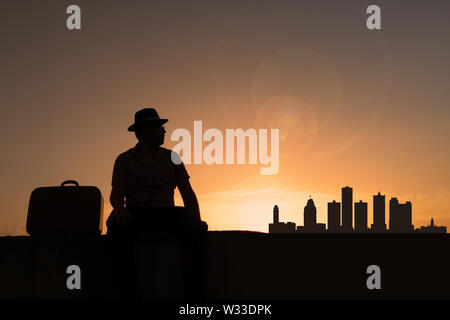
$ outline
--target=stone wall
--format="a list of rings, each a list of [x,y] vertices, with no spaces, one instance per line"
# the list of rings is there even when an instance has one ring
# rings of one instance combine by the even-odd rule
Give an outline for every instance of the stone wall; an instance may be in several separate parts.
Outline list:
[[[397,234],[270,234],[247,232],[208,232],[208,242],[206,246],[206,299],[289,299],[322,298],[450,298],[450,261],[448,254],[450,239],[447,234]],[[112,267],[112,260],[106,248],[107,236],[92,237],[0,237],[0,299],[114,299],[119,297],[117,282],[118,273]],[[139,286],[139,297],[145,299],[183,299],[183,279],[181,269],[180,243],[170,234],[151,234],[141,236],[134,241],[133,249]],[[82,290],[68,290],[66,284],[68,276],[66,270],[69,265],[79,265],[81,270]],[[381,290],[369,290],[365,284],[369,275],[365,272],[369,265],[378,265],[381,270]]]

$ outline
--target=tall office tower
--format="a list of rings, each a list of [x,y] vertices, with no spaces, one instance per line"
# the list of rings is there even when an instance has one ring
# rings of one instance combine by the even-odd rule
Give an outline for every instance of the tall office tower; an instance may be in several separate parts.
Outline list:
[[[275,224],[279,223],[279,209],[277,205],[275,205],[273,209],[273,223]]]
[[[385,195],[381,195],[379,191],[378,194],[373,196],[373,222],[372,227],[371,227],[373,232],[386,232],[385,213]]]
[[[352,192],[352,188],[351,188],[347,186],[343,188],[342,189],[342,228],[344,232],[349,232],[353,231],[353,223],[352,219],[353,215],[353,207]]]
[[[310,199],[312,198],[308,199],[307,204],[304,208],[304,227],[305,231],[311,231],[316,229],[316,208],[314,203],[312,199]]]
[[[336,232],[340,231],[340,203],[333,200],[333,202],[328,202],[328,231],[331,232]]]
[[[402,204],[399,203],[397,198],[391,198],[389,205],[389,232],[395,232],[399,233],[414,232],[414,227],[412,224],[412,207],[411,202],[407,201],[406,203]]]
[[[362,201],[355,203],[355,231],[358,232],[364,232],[368,231],[367,224],[367,203]]]

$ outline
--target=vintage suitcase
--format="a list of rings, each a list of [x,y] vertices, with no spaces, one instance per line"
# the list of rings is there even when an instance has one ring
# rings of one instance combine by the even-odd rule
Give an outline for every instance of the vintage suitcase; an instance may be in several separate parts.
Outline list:
[[[28,211],[26,231],[32,236],[37,235],[100,235],[102,231],[103,205],[103,198],[99,189],[93,186],[79,186],[78,182],[72,180],[68,180],[56,187],[41,187],[37,188],[31,193]]]

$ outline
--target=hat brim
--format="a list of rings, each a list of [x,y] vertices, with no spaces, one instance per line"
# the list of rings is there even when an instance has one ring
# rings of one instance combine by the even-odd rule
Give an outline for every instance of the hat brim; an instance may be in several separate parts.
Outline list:
[[[128,127],[128,131],[132,131],[131,132],[136,130],[136,128],[142,127],[146,127],[150,124],[159,125],[166,124],[164,123],[168,122],[168,119],[160,119],[158,120],[145,120],[137,122]]]

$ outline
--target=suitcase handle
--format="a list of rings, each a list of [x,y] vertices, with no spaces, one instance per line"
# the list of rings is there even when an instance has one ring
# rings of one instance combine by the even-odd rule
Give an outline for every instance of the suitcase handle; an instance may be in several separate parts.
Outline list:
[[[61,187],[62,187],[67,184],[76,184],[74,185],[79,186],[79,183],[77,181],[73,180],[67,180],[63,182],[62,181]]]

